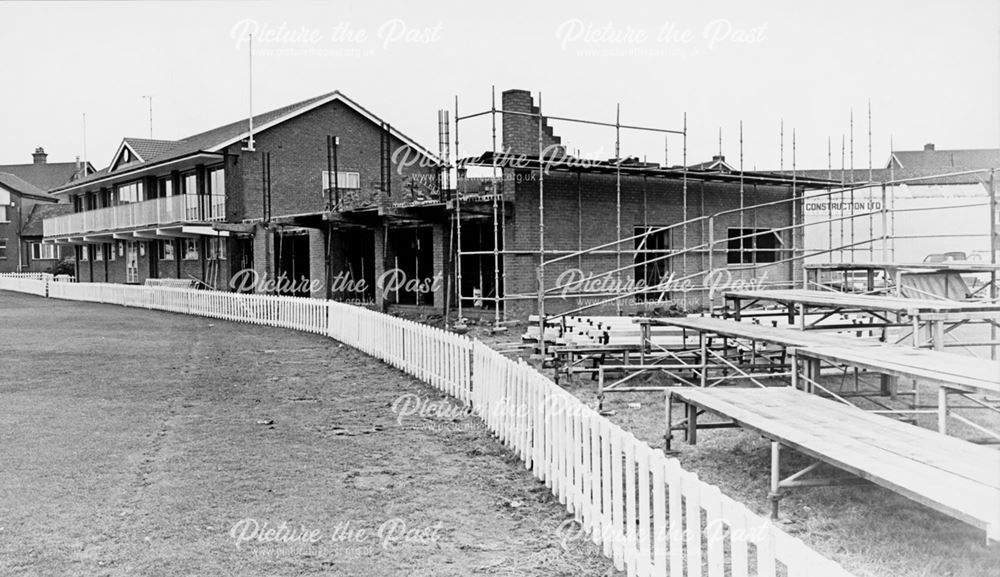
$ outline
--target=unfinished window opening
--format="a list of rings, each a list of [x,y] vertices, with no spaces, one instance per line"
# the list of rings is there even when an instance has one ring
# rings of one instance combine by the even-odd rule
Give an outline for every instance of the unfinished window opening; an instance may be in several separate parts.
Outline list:
[[[634,228],[634,280],[637,290],[642,289],[647,291],[634,296],[636,301],[652,301],[669,298],[669,291],[654,288],[668,281],[669,271],[668,260],[665,256],[669,254],[669,230],[657,230],[663,227],[640,226]]]
[[[340,230],[340,251],[342,267],[340,270],[334,269],[331,285],[334,299],[354,304],[367,305],[375,303],[376,280],[375,269],[375,233],[372,229],[358,228]]]
[[[493,255],[494,245],[493,219],[462,222],[462,252],[471,254],[463,254],[461,263],[462,271],[461,297],[463,298],[463,306],[493,310],[497,305],[498,290],[502,293],[502,288],[497,287],[497,278],[503,279],[502,258],[496,260]],[[499,268],[494,267],[497,260],[499,260]]]
[[[274,252],[277,258],[275,263],[276,279],[276,292],[282,295],[310,297],[310,250],[308,232],[304,230],[291,230],[274,233]]]
[[[394,228],[388,231],[387,256],[385,281],[381,290],[385,291],[386,302],[393,304],[433,306],[434,302],[433,290],[436,276],[439,272],[434,270],[433,253],[433,229],[429,227]]]
[[[780,249],[782,243],[779,232],[765,228],[728,228],[727,264],[756,264],[777,262]]]

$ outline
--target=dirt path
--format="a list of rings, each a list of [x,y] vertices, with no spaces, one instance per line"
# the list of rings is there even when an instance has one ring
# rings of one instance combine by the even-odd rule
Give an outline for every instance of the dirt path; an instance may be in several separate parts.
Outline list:
[[[0,566],[0,574],[51,575],[605,575],[611,565],[567,528],[565,511],[527,471],[467,415],[399,416],[401,403],[446,403],[434,390],[351,349],[323,337],[165,313],[0,293]]]

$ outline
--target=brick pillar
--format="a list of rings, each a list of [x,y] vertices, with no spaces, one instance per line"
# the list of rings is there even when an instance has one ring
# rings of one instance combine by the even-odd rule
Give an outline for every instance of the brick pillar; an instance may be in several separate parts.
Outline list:
[[[264,226],[259,224],[255,226],[253,240],[253,253],[254,259],[253,268],[257,274],[257,280],[262,283],[266,280],[273,280],[273,275],[272,268],[274,261],[273,233]]]
[[[432,230],[433,272],[436,285],[433,295],[433,305],[435,309],[443,312],[444,308],[447,267],[446,241],[445,230],[446,224],[435,224]]]
[[[330,251],[331,267],[331,276],[335,277],[343,272],[346,276],[346,270],[344,254],[344,246],[342,237],[342,233],[340,229],[332,229],[330,232],[330,241],[331,247]],[[333,292],[332,298],[339,299],[347,298],[343,290]],[[334,287],[338,286],[334,283]]]
[[[326,235],[324,231],[316,229],[311,229],[308,231],[309,253],[309,279],[312,287],[311,297],[323,299],[326,295]]]
[[[375,276],[375,283],[379,282],[386,270],[385,247],[385,229],[382,225],[374,228],[374,246]],[[376,308],[382,310],[385,305],[382,287],[376,285],[375,290],[375,300]]]

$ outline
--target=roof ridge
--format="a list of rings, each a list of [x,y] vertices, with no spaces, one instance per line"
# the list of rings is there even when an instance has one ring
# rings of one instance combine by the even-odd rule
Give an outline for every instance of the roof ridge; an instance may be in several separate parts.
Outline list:
[[[178,142],[177,140],[163,139],[158,139],[139,137],[133,137],[127,136],[122,138],[125,140],[135,141],[154,142],[162,142],[173,143]]]
[[[39,196],[47,198],[53,198],[45,190],[14,174],[9,172],[0,171],[0,182],[20,193],[35,196]]]
[[[282,111],[290,112],[290,111],[300,107],[305,106],[319,100],[324,99],[339,93],[338,89],[333,91],[316,96],[301,101],[276,108],[264,112],[258,113],[253,116],[255,122],[264,118]],[[225,128],[248,122],[248,117],[243,118],[227,123],[216,126],[210,129],[199,132],[179,139],[173,142],[185,142]]]

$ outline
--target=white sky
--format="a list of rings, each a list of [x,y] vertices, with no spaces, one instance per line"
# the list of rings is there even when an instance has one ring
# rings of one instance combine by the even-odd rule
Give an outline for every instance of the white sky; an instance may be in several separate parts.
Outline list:
[[[897,149],[917,149],[932,141],[939,149],[1000,147],[1000,4],[993,0],[881,2],[842,0],[830,3],[717,1],[710,4],[690,2],[527,2],[478,3],[466,2],[360,2],[1,3],[0,164],[28,162],[35,146],[45,146],[51,161],[68,161],[83,153],[82,113],[87,113],[87,156],[98,168],[107,165],[122,136],[149,137],[146,95],[153,94],[154,137],[172,140],[241,118],[247,111],[247,49],[236,30],[258,27],[257,48],[272,52],[255,56],[255,112],[261,112],[337,88],[432,150],[437,148],[436,109],[453,107],[458,94],[462,114],[489,107],[490,86],[542,91],[544,113],[612,121],[619,102],[622,122],[679,129],[686,110],[689,124],[688,162],[705,160],[717,152],[720,127],[727,160],[739,165],[738,124],[743,120],[745,168],[778,168],[780,120],[786,128],[784,167],[791,168],[791,128],[796,128],[798,168],[826,168],[828,136],[834,141],[834,166],[840,166],[840,136],[847,133],[851,107],[855,117],[855,167],[867,167],[867,100],[872,99],[874,165],[885,163],[891,135]],[[605,158],[613,156],[614,131],[557,124],[555,128],[573,152]],[[663,138],[654,134],[623,134],[623,153],[663,161]],[[489,143],[489,120],[461,124],[461,155],[482,151]],[[282,27],[300,37],[263,42],[262,33]],[[670,163],[680,163],[680,138],[669,143]]]

